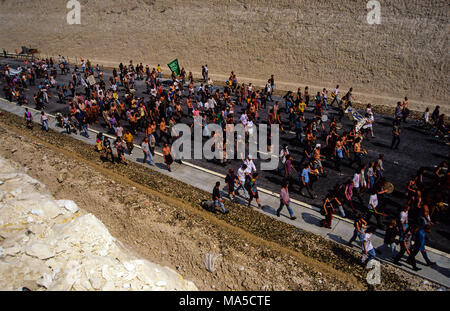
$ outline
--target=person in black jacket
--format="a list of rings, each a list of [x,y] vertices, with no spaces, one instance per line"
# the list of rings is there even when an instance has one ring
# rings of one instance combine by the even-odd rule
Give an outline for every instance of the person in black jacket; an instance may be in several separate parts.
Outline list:
[[[216,182],[216,184],[213,190],[212,195],[212,199],[214,202],[214,207],[217,207],[217,205],[220,205],[223,214],[229,213],[228,212],[225,208],[223,202],[222,196],[220,190],[220,182]]]

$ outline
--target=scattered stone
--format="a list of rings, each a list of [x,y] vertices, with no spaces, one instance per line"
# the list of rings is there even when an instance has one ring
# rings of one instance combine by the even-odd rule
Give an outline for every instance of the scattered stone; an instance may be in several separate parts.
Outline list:
[[[13,153],[17,152],[17,149],[13,149],[12,148],[11,153]]]
[[[245,270],[246,269],[242,266],[241,266],[237,269],[241,272]]]

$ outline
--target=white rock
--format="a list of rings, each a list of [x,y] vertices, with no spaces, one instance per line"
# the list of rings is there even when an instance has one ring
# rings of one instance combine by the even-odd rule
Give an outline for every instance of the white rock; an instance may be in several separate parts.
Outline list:
[[[16,245],[17,246],[10,247],[3,250],[3,252],[4,256],[11,256],[15,255],[21,251],[21,250],[20,246]],[[0,255],[1,253],[1,245],[0,247]],[[1,254],[0,256],[1,258]]]
[[[49,274],[45,273],[37,280],[37,284],[44,287],[48,289],[52,283],[53,281],[52,276]]]
[[[88,280],[90,281],[92,288],[93,288],[97,290],[100,290],[102,286],[103,281],[99,278],[97,277],[93,277]]]
[[[135,266],[132,263],[128,262],[124,262],[123,264],[125,268],[129,271],[130,271],[130,272],[135,270]]]
[[[72,219],[71,215],[79,210],[74,201],[64,200],[56,201],[40,182],[22,173],[15,173],[16,168],[0,157],[0,179],[5,183],[1,186],[0,197],[0,234],[2,238],[0,252],[0,291],[22,287],[24,280],[34,280],[43,289],[60,291],[79,290],[176,290],[192,291],[197,289],[193,283],[185,280],[174,270],[134,257],[111,235],[103,223],[91,213]],[[27,220],[32,223],[26,224]]]
[[[37,210],[33,209],[31,212],[33,215],[40,216],[44,213],[43,212],[42,210]]]
[[[77,212],[79,209],[78,207],[73,201],[69,200],[58,200],[57,203],[58,206],[62,208],[64,208],[69,211],[73,213],[73,214]]]
[[[29,256],[36,257],[42,260],[50,258],[55,256],[55,252],[49,248],[46,244],[40,243],[37,242],[32,244],[28,247],[26,248],[26,252]]]

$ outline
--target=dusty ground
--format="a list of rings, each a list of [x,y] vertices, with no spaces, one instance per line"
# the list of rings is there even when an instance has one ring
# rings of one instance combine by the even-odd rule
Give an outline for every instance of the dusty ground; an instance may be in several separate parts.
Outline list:
[[[66,18],[68,12],[66,0],[1,0],[0,5],[0,29],[9,35],[0,37],[0,46],[12,52],[24,45],[38,48],[43,56],[63,54],[75,61],[85,57],[96,63],[113,66],[132,60],[156,66],[159,62],[168,71],[166,64],[176,57],[188,72],[199,73],[202,65],[207,64],[214,79],[224,81],[233,69],[241,81],[251,81],[255,84],[265,84],[270,74],[274,74],[278,89],[295,89],[309,85],[313,93],[323,87],[333,88],[339,82],[343,93],[353,86],[355,100],[378,105],[394,105],[405,96],[410,97],[410,107],[423,112],[425,106],[440,104],[444,113],[450,112],[447,99],[449,94],[449,3],[444,0],[425,1],[421,0],[381,0],[381,25],[368,25],[366,0],[317,1],[301,0],[227,0],[165,0],[115,0],[93,1],[81,0],[81,25],[67,25]]]
[[[357,263],[360,255],[324,238],[305,232],[256,212],[234,206],[230,207],[231,213],[225,216],[212,214],[201,209],[198,203],[203,198],[209,198],[209,194],[133,163],[125,167],[101,162],[98,155],[90,146],[55,132],[44,133],[36,127],[32,132],[25,128],[21,119],[5,112],[0,118],[0,139],[5,147],[0,150],[0,155],[19,163],[28,169],[28,174],[44,183],[56,198],[71,199],[86,211],[94,214],[107,226],[112,235],[139,255],[152,261],[175,268],[187,279],[191,280],[202,290],[364,290],[368,289],[385,290],[434,290],[436,286],[390,266],[382,266],[382,284],[373,288],[365,282],[366,271]],[[206,270],[203,261],[206,253],[222,254],[216,265],[216,271],[211,273]]]

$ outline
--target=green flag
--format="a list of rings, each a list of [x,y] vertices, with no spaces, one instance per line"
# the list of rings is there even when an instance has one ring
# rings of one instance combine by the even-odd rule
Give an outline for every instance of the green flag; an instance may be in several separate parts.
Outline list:
[[[178,59],[176,59],[174,60],[168,64],[168,66],[172,72],[173,72],[178,76],[180,73],[180,69],[178,61]]]

